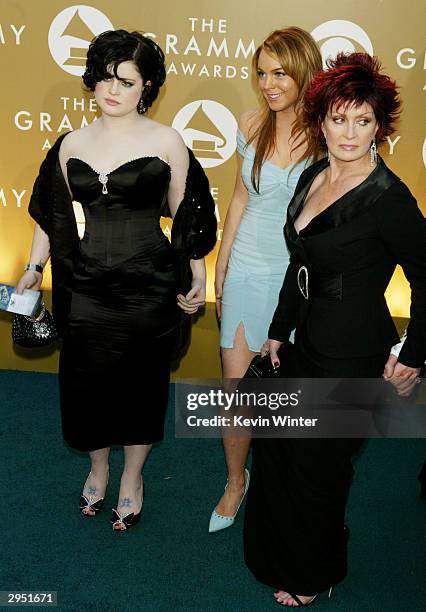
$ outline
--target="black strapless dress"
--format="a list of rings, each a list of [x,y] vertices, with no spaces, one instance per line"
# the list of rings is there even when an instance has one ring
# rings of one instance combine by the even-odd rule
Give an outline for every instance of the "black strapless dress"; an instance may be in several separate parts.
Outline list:
[[[141,157],[122,164],[104,177],[81,159],[71,158],[67,161],[68,178],[74,199],[82,204],[86,220],[85,233],[80,245],[80,254],[74,270],[71,309],[60,358],[59,375],[62,422],[64,439],[71,447],[85,452],[115,445],[151,444],[162,439],[170,376],[170,357],[175,338],[178,319],[177,292],[177,263],[172,249],[159,224],[161,209],[167,195],[171,171],[169,165],[158,157]]]

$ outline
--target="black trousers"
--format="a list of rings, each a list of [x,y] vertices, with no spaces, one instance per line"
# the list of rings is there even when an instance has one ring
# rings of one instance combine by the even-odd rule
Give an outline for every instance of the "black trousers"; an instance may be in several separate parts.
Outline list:
[[[294,439],[253,439],[252,477],[247,499],[244,530],[244,552],[246,564],[258,580],[277,589],[285,590],[298,595],[311,595],[323,591],[344,579],[347,572],[347,536],[344,528],[345,520],[345,510],[353,474],[352,457],[363,444],[361,439]],[[386,355],[360,360],[329,360],[322,366],[311,361],[296,347],[287,360],[283,358],[284,376],[313,378],[360,377],[377,377],[382,374]]]

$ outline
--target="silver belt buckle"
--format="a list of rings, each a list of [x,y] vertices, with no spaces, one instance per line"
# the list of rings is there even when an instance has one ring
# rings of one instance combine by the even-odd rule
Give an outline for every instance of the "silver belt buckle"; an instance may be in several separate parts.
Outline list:
[[[300,266],[297,275],[297,281],[299,289],[301,293],[306,300],[309,300],[309,294],[308,283],[309,279],[308,270],[306,266]],[[304,278],[302,278],[302,273],[304,273]]]

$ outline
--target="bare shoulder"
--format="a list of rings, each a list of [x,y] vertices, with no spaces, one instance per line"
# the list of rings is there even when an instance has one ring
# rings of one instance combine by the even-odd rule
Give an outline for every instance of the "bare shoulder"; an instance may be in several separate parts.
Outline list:
[[[238,126],[246,140],[251,136],[257,127],[259,123],[260,117],[259,109],[253,109],[245,112],[240,115],[238,122]]]
[[[154,143],[155,148],[158,149],[159,143],[160,145],[161,153],[170,161],[178,161],[183,162],[188,159],[188,154],[186,145],[182,137],[178,131],[170,127],[154,121],[150,121],[150,124],[147,126],[146,137],[149,129],[149,140]]]
[[[90,123],[88,126],[78,129],[72,131],[65,135],[60,147],[60,158],[65,160],[70,156],[78,151],[82,150],[85,146],[90,135],[93,129]]]
[[[167,154],[170,160],[175,163],[182,164],[186,168],[189,162],[189,156],[187,147],[182,137],[178,131],[172,128],[167,128],[167,135],[165,135],[165,144],[167,148]]]
[[[185,143],[180,133],[176,129],[166,126],[162,126],[165,128],[164,137],[166,142],[172,147],[176,149],[186,149]]]
[[[150,120],[149,128],[151,132],[161,139],[161,141],[170,146],[185,146],[183,139],[179,132],[175,129],[171,127],[167,126],[156,121]]]

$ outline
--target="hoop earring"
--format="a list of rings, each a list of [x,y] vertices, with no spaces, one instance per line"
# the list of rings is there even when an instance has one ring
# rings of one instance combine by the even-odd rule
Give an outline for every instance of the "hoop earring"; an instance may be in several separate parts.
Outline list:
[[[375,166],[377,163],[377,146],[375,140],[372,141],[370,148],[370,162],[371,166]]]

